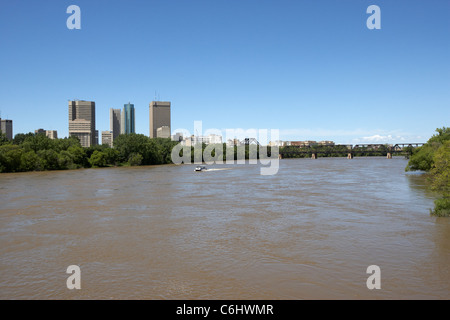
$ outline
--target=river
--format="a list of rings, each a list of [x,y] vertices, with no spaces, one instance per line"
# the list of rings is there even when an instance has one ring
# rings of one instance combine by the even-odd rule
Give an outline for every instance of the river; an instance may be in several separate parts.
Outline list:
[[[405,173],[406,159],[400,158],[367,157],[357,158],[282,159],[277,175],[260,175],[260,165],[236,164],[207,166],[214,171],[194,172],[194,165],[175,165],[85,169],[65,171],[0,174],[0,299],[436,299],[450,299],[450,219],[433,217],[429,214],[435,195],[426,189],[424,175]],[[75,264],[81,269],[81,290],[68,290],[66,268]],[[381,289],[369,290],[365,282],[369,276],[366,271],[371,264],[380,267]]]

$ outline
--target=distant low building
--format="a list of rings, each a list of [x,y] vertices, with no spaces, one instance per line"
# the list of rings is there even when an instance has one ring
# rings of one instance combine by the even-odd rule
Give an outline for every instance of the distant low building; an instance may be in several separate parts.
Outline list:
[[[159,138],[170,138],[170,127],[168,126],[164,126],[157,128],[156,133],[156,137]]]
[[[315,145],[317,145],[317,142],[315,141],[290,141],[285,145],[290,146],[308,147]]]
[[[182,145],[189,146],[194,146],[197,144],[208,144],[206,145],[213,144],[222,144],[222,136],[215,134],[211,134],[207,136],[198,136],[192,135],[183,139],[182,140]]]
[[[236,139],[228,139],[227,142],[227,146],[237,146],[241,145],[241,143],[238,139],[234,138]]]
[[[46,132],[45,132],[47,137],[51,139],[56,139],[58,138],[57,134],[57,130],[46,130]]]
[[[320,141],[319,140],[318,145],[327,146],[333,146],[336,144],[332,141]]]
[[[175,133],[175,134],[171,136],[171,140],[174,141],[180,142],[183,141],[183,134],[179,132]]]
[[[57,139],[57,131],[55,130],[45,130],[41,128],[36,130],[35,129],[35,134],[45,134],[48,138],[53,139]]]
[[[271,141],[269,142],[269,146],[274,147],[280,147],[284,146],[284,144],[285,142],[281,140],[274,140],[276,141]]]
[[[102,131],[102,144],[105,144],[109,146],[109,147],[113,147],[113,131]]]

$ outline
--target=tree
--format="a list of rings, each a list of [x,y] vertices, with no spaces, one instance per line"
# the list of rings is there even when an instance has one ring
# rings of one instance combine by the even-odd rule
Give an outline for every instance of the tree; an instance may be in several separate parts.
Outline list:
[[[72,145],[74,146],[70,146],[67,150],[73,157],[73,163],[79,167],[85,167],[89,165],[87,156],[85,151],[82,146]]]
[[[1,134],[1,129],[0,132],[0,146],[8,144],[11,144],[11,141],[8,140],[6,136],[6,134],[2,133]]]
[[[107,164],[113,165],[117,165],[118,163],[119,156],[119,152],[116,150],[112,148],[106,148],[103,152],[105,155],[106,160]]]
[[[59,168],[62,169],[76,169],[77,167],[76,163],[75,165],[74,162],[74,155],[69,152],[70,151],[62,150],[58,155],[58,160]]]
[[[25,139],[29,137],[34,136],[34,133],[30,132],[26,134],[22,133],[19,133],[15,135],[13,140],[13,144],[17,145],[21,145],[25,140]]]
[[[123,134],[118,136],[114,141],[114,147],[119,153],[119,161],[123,162],[128,161],[131,154],[134,153],[138,153],[142,152],[142,150],[145,144],[150,142],[152,139],[142,134],[129,133],[131,134]]]
[[[58,158],[58,153],[55,151],[51,149],[47,150],[43,149],[45,150],[38,150],[37,155],[41,158],[42,168],[44,170],[56,170],[60,169]]]
[[[128,162],[130,166],[136,166],[141,165],[143,158],[143,156],[139,153],[131,153],[129,157]]]
[[[0,167],[2,168],[2,172],[15,172],[20,171],[21,161],[23,150],[19,146],[11,144],[6,144],[1,146],[0,147]]]
[[[21,171],[28,171],[41,170],[42,167],[41,160],[35,152],[31,150],[25,153],[22,153],[21,158],[20,172]]]
[[[429,171],[433,168],[434,164],[434,157],[435,153],[442,145],[446,141],[450,140],[450,127],[445,127],[441,128],[436,129],[437,134],[433,135],[427,142],[426,144],[421,147],[415,149],[410,157],[408,164],[405,170],[408,171],[417,171],[415,170]]]
[[[90,163],[92,167],[105,167],[107,163],[106,158],[106,154],[101,151],[95,150],[89,159],[89,163]]]
[[[435,207],[431,214],[438,216],[450,216],[450,140],[448,140],[443,143],[441,147],[436,151],[434,159],[434,165],[430,172],[431,176],[432,185],[432,189],[441,193],[443,198],[436,199],[434,203],[435,203]]]
[[[435,200],[435,208],[430,212],[434,215],[439,216],[450,216],[450,160],[450,128],[443,127],[436,129],[437,134],[433,135],[427,142],[426,144],[414,151],[405,170],[422,170],[428,172],[431,183],[431,188],[437,192],[441,193],[442,197]]]

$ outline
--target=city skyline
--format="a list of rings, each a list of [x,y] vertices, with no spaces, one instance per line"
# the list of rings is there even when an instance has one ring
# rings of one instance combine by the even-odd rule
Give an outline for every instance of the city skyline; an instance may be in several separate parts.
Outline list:
[[[65,101],[78,98],[96,102],[97,128],[100,132],[109,129],[108,111],[132,100],[137,114],[134,132],[148,135],[148,103],[153,100],[171,101],[174,106],[171,128],[185,128],[192,131],[193,121],[202,120],[205,128],[279,129],[281,140],[331,140],[343,144],[368,143],[425,142],[435,129],[448,125],[450,99],[448,91],[450,80],[450,45],[447,40],[450,23],[445,14],[450,8],[450,3],[441,1],[348,1],[344,2],[328,1],[227,1],[169,1],[161,3],[147,2],[136,5],[121,1],[110,1],[106,9],[102,3],[80,0],[75,3],[81,8],[81,30],[69,30],[66,25],[68,1],[48,1],[45,5],[25,0],[27,10],[22,10],[23,4],[5,3],[0,13],[0,28],[4,31],[2,38],[5,47],[0,82],[1,118],[14,120],[14,134],[32,132],[39,128],[57,129],[59,138],[68,136]],[[376,3],[381,9],[381,30],[371,30],[366,27],[367,7]],[[67,51],[73,44],[90,50]],[[27,50],[31,46],[39,46],[39,52]],[[171,24],[164,23],[166,16],[171,16]],[[121,50],[125,46],[133,48],[127,51]]]

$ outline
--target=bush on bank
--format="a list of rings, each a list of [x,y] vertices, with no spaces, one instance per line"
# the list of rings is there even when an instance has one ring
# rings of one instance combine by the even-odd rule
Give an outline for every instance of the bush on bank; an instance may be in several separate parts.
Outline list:
[[[441,194],[441,198],[435,200],[435,206],[433,210],[431,210],[431,215],[450,217],[450,128],[446,127],[436,129],[437,134],[433,135],[427,142],[425,145],[416,149],[411,156],[405,171],[416,170],[427,171],[431,189]]]

